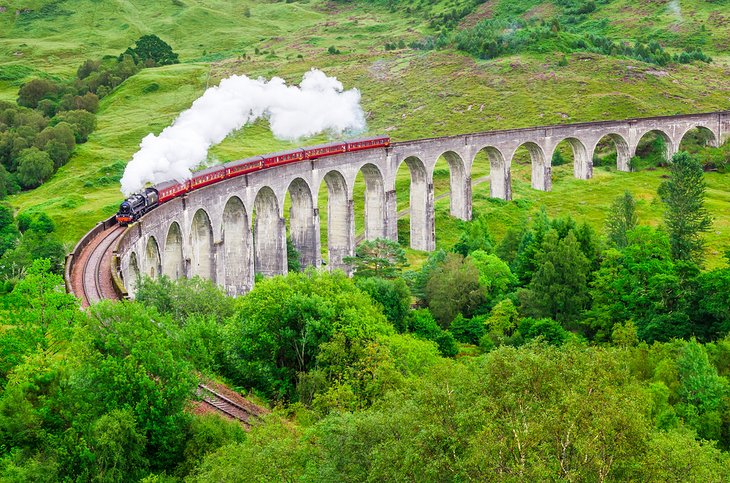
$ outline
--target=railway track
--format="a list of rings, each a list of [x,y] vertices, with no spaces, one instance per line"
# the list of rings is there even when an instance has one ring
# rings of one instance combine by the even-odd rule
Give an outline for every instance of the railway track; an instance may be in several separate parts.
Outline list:
[[[111,275],[111,259],[114,243],[124,232],[124,227],[115,225],[101,233],[85,248],[76,266],[73,278],[74,291],[82,300],[82,305],[86,306],[104,299],[117,299],[116,294],[112,288]]]
[[[198,393],[202,398],[202,404],[203,404],[227,417],[241,422],[247,429],[266,412],[264,409],[251,403],[246,404],[237,402],[204,384],[198,384]]]

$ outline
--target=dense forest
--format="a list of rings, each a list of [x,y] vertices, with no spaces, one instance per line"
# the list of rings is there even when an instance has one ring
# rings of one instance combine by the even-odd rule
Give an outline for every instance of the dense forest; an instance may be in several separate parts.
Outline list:
[[[232,73],[297,80],[314,65],[360,91],[371,134],[385,132],[399,140],[485,130],[727,109],[728,0],[637,2],[625,0],[320,0],[234,3],[220,0],[110,3],[85,0],[9,0],[0,6],[0,319],[0,481],[613,481],[730,481],[730,262],[728,194],[730,143],[711,148],[701,130],[688,133],[674,158],[666,160],[664,138],[650,134],[639,143],[628,174],[616,172],[616,147],[607,139],[598,144],[593,160],[594,180],[572,180],[572,150],[565,142],[552,154],[553,193],[530,189],[530,158],[523,146],[512,159],[514,201],[490,199],[488,183],[473,186],[473,222],[450,218],[447,198],[435,203],[437,250],[430,254],[409,249],[409,216],[398,220],[398,240],[365,240],[348,259],[353,274],[302,267],[294,245],[288,242],[288,275],[269,278],[258,275],[252,292],[234,299],[202,279],[139,279],[134,300],[99,303],[85,311],[63,285],[63,257],[83,233],[118,209],[120,174],[146,134],[160,131],[207,88]],[[199,410],[201,380],[223,384],[270,410],[248,430],[241,423]],[[210,163],[294,147],[273,137],[264,122],[234,134],[210,152]],[[410,173],[403,167],[396,179],[398,211],[408,208]],[[442,158],[433,173],[435,195],[448,193],[450,170]],[[362,232],[364,179],[354,186],[356,230]],[[488,175],[489,160],[476,160],[471,179]],[[319,193],[319,206],[326,206],[328,193]]]
[[[725,267],[703,272],[703,237],[712,222],[704,204],[703,168],[698,160],[682,151],[670,161],[670,177],[658,188],[666,210],[663,226],[651,228],[638,219],[630,192],[616,199],[603,234],[570,218],[551,218],[540,210],[527,228],[511,230],[497,243],[483,217],[464,224],[458,242],[448,251],[436,251],[420,269],[410,271],[399,243],[381,239],[362,243],[350,259],[355,277],[311,269],[259,280],[251,293],[234,300],[204,280],[141,279],[135,302],[97,304],[87,313],[78,310],[78,300],[62,292],[62,281],[47,260],[36,260],[3,299],[0,416],[2,478],[15,481],[72,479],[114,481],[144,478],[199,481],[294,479],[313,481],[513,479],[664,480],[678,477],[714,481],[730,478],[730,253]],[[247,434],[237,422],[191,412],[197,381],[204,377],[225,381],[276,409]],[[44,219],[18,221],[28,233],[51,229]]]

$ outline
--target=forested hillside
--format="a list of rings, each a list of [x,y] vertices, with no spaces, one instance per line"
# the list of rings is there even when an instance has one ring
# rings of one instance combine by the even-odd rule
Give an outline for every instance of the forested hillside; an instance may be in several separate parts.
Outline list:
[[[574,180],[571,145],[562,142],[552,159],[553,191],[539,192],[530,188],[530,155],[523,146],[511,162],[513,201],[490,199],[487,157],[476,158],[473,175],[473,222],[450,217],[448,195],[436,202],[436,252],[410,250],[408,214],[398,220],[399,241],[363,241],[349,261],[355,275],[302,269],[296,250],[290,245],[287,277],[260,277],[250,294],[233,299],[205,280],[140,279],[135,301],[103,302],[81,312],[78,300],[63,291],[62,256],[97,222],[115,212],[121,200],[119,179],[143,137],[166,127],[210,86],[235,73],[298,82],[313,66],[361,91],[369,134],[387,133],[396,141],[493,129],[724,110],[730,107],[730,3],[726,0],[437,0],[168,1],[0,0],[0,481],[384,481],[545,480],[728,481],[730,472],[730,144],[710,148],[702,131],[691,131],[672,160],[664,157],[663,139],[649,134],[641,141],[628,173],[616,171],[616,149],[610,142],[598,146],[592,180]],[[225,384],[273,411],[247,431],[237,422],[196,410],[201,380]],[[326,140],[325,135],[292,143],[274,139],[265,120],[230,135],[210,151],[209,164]],[[395,184],[399,211],[409,208],[410,174],[404,162]],[[449,194],[449,165],[441,158],[434,173],[435,197]],[[363,175],[355,188],[356,232],[363,233]],[[322,188],[318,205],[327,206],[328,192]],[[326,239],[326,209],[319,210]]]

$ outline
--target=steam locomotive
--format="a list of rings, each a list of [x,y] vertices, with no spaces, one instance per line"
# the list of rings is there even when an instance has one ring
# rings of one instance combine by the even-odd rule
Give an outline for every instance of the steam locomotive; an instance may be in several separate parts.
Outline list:
[[[390,146],[390,138],[386,136],[374,137],[302,148],[284,152],[263,155],[232,162],[194,172],[192,178],[182,183],[175,181],[166,181],[145,189],[141,192],[132,195],[122,202],[116,217],[116,221],[123,226],[127,225],[136,221],[143,215],[160,205],[184,194],[221,181],[275,166],[308,160],[315,160],[319,158],[341,153],[386,147]]]

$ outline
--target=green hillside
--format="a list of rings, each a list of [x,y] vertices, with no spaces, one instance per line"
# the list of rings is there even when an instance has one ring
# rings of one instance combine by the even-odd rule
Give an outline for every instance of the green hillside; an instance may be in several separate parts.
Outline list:
[[[11,203],[21,210],[44,210],[60,225],[61,235],[70,245],[101,218],[113,213],[121,197],[116,182],[144,135],[160,131],[206,89],[228,75],[279,76],[296,83],[313,65],[338,78],[348,87],[360,88],[370,133],[387,132],[396,140],[500,128],[719,110],[730,106],[730,66],[726,48],[729,34],[721,4],[701,1],[681,3],[686,14],[680,18],[663,3],[599,2],[597,10],[583,17],[579,27],[620,39],[661,40],[668,51],[679,51],[688,42],[699,42],[715,62],[659,66],[630,59],[587,52],[562,53],[548,50],[481,60],[448,46],[437,50],[417,50],[403,46],[439,33],[431,20],[456,8],[475,8],[460,20],[453,33],[486,18],[523,18],[535,24],[560,12],[539,2],[440,2],[412,8],[400,1],[390,8],[383,2],[251,2],[232,5],[227,2],[178,0],[158,3],[124,1],[100,2],[73,0],[50,2],[10,2],[0,17],[0,99],[14,100],[19,86],[33,76],[71,78],[84,59],[118,54],[143,34],[156,33],[180,54],[181,64],[142,70],[101,101],[96,130],[85,144],[78,146],[72,160],[40,188],[11,197]],[[213,160],[225,161],[290,145],[273,139],[263,122],[232,135],[210,152]],[[551,213],[564,211],[551,196],[517,188],[517,197],[546,205]],[[623,190],[623,178],[607,173],[608,200]],[[718,211],[718,241],[727,235],[726,209]],[[399,47],[386,51],[385,43],[402,41]],[[342,52],[336,56],[326,52],[331,45]],[[655,210],[649,221],[656,224],[660,214]],[[159,89],[144,89],[156,83]]]

